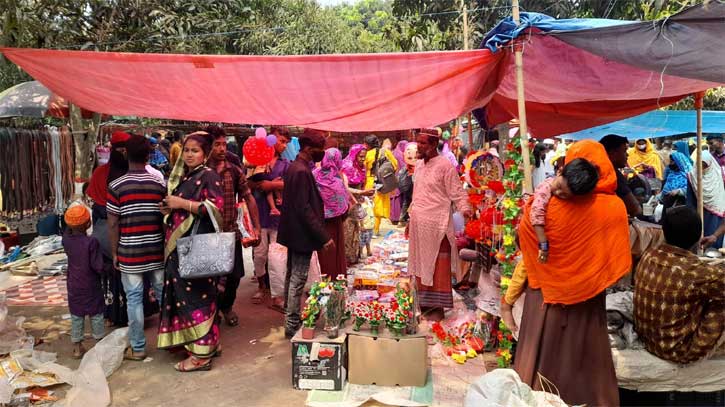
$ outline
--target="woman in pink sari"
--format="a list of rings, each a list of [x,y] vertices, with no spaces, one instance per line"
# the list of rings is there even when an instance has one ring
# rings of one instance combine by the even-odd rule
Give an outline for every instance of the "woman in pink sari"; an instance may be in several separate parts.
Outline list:
[[[340,275],[345,276],[347,265],[345,256],[344,235],[344,222],[349,208],[350,196],[341,172],[342,164],[342,154],[337,148],[328,148],[319,168],[314,169],[313,173],[324,204],[325,227],[331,239],[335,242],[334,246],[318,252],[321,273],[330,276],[333,280]]]
[[[344,225],[344,241],[345,255],[348,265],[357,264],[360,256],[360,244],[361,232],[358,214],[360,206],[357,200],[358,197],[374,194],[374,190],[366,191],[364,189],[366,179],[365,166],[365,158],[367,151],[364,145],[360,144],[356,144],[351,147],[347,156],[342,163],[342,174],[348,185],[348,190],[356,199],[351,205],[346,219]]]

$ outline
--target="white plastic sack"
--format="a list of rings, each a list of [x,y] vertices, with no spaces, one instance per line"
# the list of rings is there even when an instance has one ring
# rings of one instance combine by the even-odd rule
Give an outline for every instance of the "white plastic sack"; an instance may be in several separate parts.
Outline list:
[[[3,377],[4,378],[0,378],[0,404],[7,404],[11,402],[12,396],[14,392],[14,388],[8,382],[7,378]]]
[[[275,242],[269,245],[268,254],[268,266],[270,275],[285,276],[287,271],[287,248]],[[284,278],[278,279],[270,278],[270,285],[271,295],[274,297],[285,297],[284,288]]]
[[[313,252],[311,259],[308,273],[308,277],[306,282],[304,290],[308,292],[314,282],[319,282],[321,279],[321,271],[319,263],[318,256],[317,252]]]
[[[511,369],[496,369],[484,375],[471,385],[466,396],[464,407],[538,407],[542,406],[559,407],[567,407],[567,404],[556,395],[541,391],[533,391],[527,384],[523,383],[516,372]]]
[[[123,360],[123,355],[128,339],[128,328],[121,328],[112,332],[98,343],[89,351],[85,354],[77,370],[73,371],[66,367],[53,363],[49,363],[40,370],[53,373],[62,381],[73,386],[66,395],[65,399],[56,405],[66,407],[105,407],[111,404],[111,396],[106,377],[111,375],[121,364]]]

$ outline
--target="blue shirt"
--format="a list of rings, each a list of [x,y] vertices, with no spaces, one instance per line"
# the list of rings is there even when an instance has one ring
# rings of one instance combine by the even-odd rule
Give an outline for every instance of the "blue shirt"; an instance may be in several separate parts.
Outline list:
[[[254,189],[253,194],[258,207],[260,223],[261,228],[277,230],[279,225],[280,217],[278,216],[270,216],[270,208],[266,197],[267,193],[258,189]],[[254,181],[271,181],[278,178],[283,179],[290,164],[289,160],[279,157],[275,163],[270,173],[254,175]],[[278,209],[282,210],[279,206]]]

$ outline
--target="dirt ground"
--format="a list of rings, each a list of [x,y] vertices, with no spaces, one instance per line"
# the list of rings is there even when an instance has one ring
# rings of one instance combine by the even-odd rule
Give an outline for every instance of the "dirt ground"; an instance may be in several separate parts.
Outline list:
[[[234,308],[240,317],[240,324],[235,327],[221,326],[223,355],[214,359],[212,370],[207,372],[177,373],[173,368],[173,364],[185,358],[183,353],[172,354],[155,348],[158,317],[154,316],[146,320],[147,353],[151,360],[144,362],[123,361],[122,366],[108,379],[114,406],[304,406],[308,391],[293,390],[291,383],[291,345],[284,337],[283,326],[284,316],[268,308],[267,304],[254,306],[250,300],[257,284],[251,281],[252,272],[251,253],[245,249],[245,276],[242,280]],[[58,353],[58,363],[76,369],[80,362],[71,358],[70,323],[67,307],[9,307],[10,315],[26,316],[25,328],[31,336],[45,340],[36,349]],[[60,386],[53,389],[62,397],[68,386]],[[492,365],[493,355],[487,355],[487,368]],[[88,349],[95,343],[91,338],[84,343]],[[378,405],[369,402],[366,407]]]

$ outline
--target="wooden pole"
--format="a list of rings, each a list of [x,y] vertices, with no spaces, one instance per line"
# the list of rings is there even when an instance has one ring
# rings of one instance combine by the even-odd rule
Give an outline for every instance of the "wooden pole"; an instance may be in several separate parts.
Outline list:
[[[531,177],[531,169],[528,145],[528,133],[526,115],[523,69],[523,60],[522,47],[514,43],[515,51],[515,60],[517,91],[518,115],[520,125],[519,130],[524,171],[524,192],[529,193],[533,192]],[[518,0],[512,0],[512,9],[513,19],[516,24],[520,26],[520,13]]]
[[[469,151],[472,151],[473,147],[473,141],[474,143],[473,134],[472,114],[470,111],[468,114],[468,139]]]
[[[697,119],[697,129],[696,154],[696,163],[697,185],[698,185],[697,192],[697,208],[699,216],[704,225],[703,191],[702,185],[703,179],[702,154],[702,110],[703,106],[704,92],[701,92],[694,95]]]
[[[467,12],[467,6],[465,0],[461,0],[462,15],[463,21],[463,49],[468,51],[469,47],[469,26]]]

